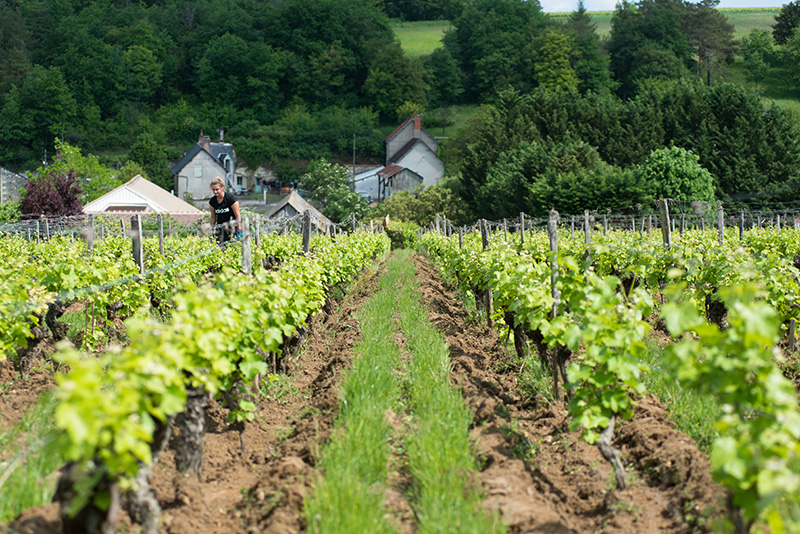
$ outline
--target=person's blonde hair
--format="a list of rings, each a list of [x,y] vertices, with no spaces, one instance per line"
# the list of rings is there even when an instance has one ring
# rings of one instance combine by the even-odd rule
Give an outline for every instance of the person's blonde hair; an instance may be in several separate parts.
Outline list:
[[[213,185],[218,185],[225,189],[225,185],[223,180],[218,176],[211,181],[210,186],[211,187],[215,186]]]

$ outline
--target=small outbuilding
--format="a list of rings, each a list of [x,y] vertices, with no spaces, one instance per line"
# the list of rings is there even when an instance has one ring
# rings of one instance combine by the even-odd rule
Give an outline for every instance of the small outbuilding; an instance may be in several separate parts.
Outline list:
[[[333,223],[294,190],[293,190],[277,203],[267,212],[266,217],[272,220],[286,219],[294,217],[307,211],[310,211],[312,224],[321,232],[327,233],[332,227]]]
[[[83,213],[87,214],[104,215],[119,217],[129,217],[136,214],[162,214],[187,223],[199,221],[205,217],[206,213],[181,199],[141,176],[137,175],[129,181],[83,207]]]

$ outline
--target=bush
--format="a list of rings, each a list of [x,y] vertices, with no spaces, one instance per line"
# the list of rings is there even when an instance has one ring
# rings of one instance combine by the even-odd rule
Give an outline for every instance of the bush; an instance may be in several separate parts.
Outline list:
[[[387,227],[386,231],[391,241],[391,246],[393,250],[406,248],[413,249],[417,247],[418,243],[420,226],[412,222],[398,222],[390,221]]]

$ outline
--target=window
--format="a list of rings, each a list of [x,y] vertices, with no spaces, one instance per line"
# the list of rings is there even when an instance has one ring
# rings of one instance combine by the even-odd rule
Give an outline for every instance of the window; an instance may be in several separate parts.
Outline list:
[[[243,184],[243,177],[240,175],[239,174],[236,178],[237,184],[238,186],[242,186]]]
[[[194,164],[194,177],[197,178],[202,178],[203,176],[203,165],[201,164]]]

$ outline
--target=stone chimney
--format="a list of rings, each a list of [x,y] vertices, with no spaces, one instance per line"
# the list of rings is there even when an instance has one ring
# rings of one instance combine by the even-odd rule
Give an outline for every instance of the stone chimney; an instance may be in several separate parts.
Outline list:
[[[415,115],[414,118],[414,127],[415,133],[421,129],[421,115]]]
[[[201,131],[198,139],[198,143],[202,145],[207,151],[210,151],[210,139],[206,136],[204,136],[202,129]]]
[[[222,144],[224,143],[224,130],[225,129],[221,128],[219,130],[219,143]]]

